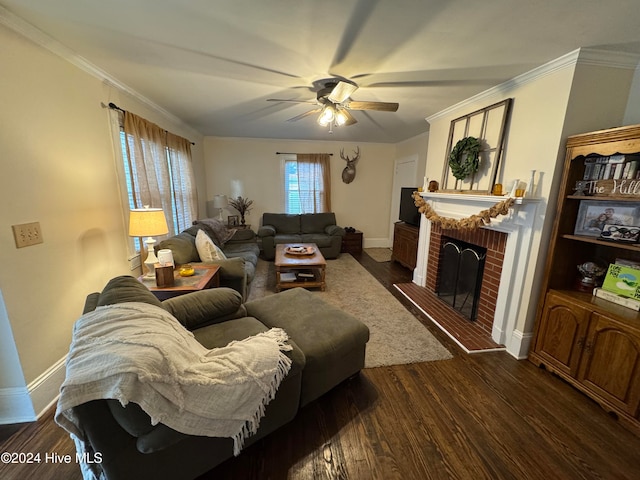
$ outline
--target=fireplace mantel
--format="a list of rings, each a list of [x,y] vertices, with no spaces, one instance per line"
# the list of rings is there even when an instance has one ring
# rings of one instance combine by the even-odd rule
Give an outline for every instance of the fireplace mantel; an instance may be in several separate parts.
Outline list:
[[[517,358],[525,358],[528,352],[531,333],[516,330],[516,325],[526,324],[525,318],[528,312],[528,298],[532,288],[531,278],[527,277],[528,265],[534,234],[537,208],[542,199],[531,197],[516,198],[507,215],[498,216],[482,228],[495,230],[508,234],[498,293],[497,305],[492,330],[492,338],[496,343],[505,345],[508,352]],[[465,193],[420,192],[421,197],[441,216],[460,219],[476,214],[508,198],[507,196],[480,195]],[[431,229],[431,223],[423,216],[421,221],[417,263],[414,273],[413,282],[424,287],[426,283],[427,268]]]
[[[508,196],[502,196],[466,193],[442,192],[420,192],[420,196],[427,200],[444,200],[468,204],[486,205],[490,206],[508,198]],[[537,203],[542,199],[531,197],[515,197],[514,205],[519,205],[533,203]]]

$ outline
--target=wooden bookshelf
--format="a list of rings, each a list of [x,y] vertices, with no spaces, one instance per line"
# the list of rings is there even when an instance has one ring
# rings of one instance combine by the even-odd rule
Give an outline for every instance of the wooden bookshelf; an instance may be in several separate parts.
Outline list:
[[[604,240],[596,234],[581,235],[578,226],[584,221],[584,201],[597,208],[615,204],[622,205],[621,209],[640,208],[640,181],[633,178],[590,178],[584,160],[595,156],[634,155],[640,153],[640,124],[568,137],[564,166],[537,314],[533,348],[528,357],[531,361],[552,371],[595,400],[608,411],[614,413],[626,426],[640,433],[640,313],[593,296],[580,282],[580,275],[577,266],[586,262],[593,262],[605,267],[619,259],[640,261],[640,245]],[[579,193],[585,182],[593,182],[584,195]]]

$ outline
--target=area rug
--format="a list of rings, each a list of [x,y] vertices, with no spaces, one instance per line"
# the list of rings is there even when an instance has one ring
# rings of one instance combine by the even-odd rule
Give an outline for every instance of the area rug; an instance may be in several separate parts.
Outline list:
[[[388,248],[383,248],[374,247],[370,248],[364,248],[364,252],[374,259],[376,261],[381,263],[391,261],[392,251]]]
[[[370,336],[365,361],[365,368],[442,360],[452,358],[450,352],[390,293],[349,254],[342,254],[338,259],[327,260],[326,275],[327,288],[324,292],[317,289],[310,290],[326,301],[354,315],[370,328]],[[275,264],[260,259],[257,265],[256,275],[251,285],[249,301],[264,297],[275,293]]]

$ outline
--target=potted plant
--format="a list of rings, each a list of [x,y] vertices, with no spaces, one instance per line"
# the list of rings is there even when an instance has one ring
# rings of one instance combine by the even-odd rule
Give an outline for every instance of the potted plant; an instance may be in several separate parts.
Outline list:
[[[243,196],[239,196],[234,199],[229,200],[229,205],[238,211],[241,217],[241,225],[245,226],[245,216],[251,209],[253,201],[246,198],[241,197]]]

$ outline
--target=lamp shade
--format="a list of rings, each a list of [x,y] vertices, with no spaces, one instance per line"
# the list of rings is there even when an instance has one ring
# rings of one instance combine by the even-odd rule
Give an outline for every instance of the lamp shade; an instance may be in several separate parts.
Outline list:
[[[213,198],[213,207],[216,208],[226,208],[228,205],[228,197],[225,195],[215,195]]]
[[[134,209],[130,211],[129,226],[129,236],[136,237],[164,235],[168,233],[168,228],[166,218],[163,210],[159,208],[146,208],[142,209]]]

